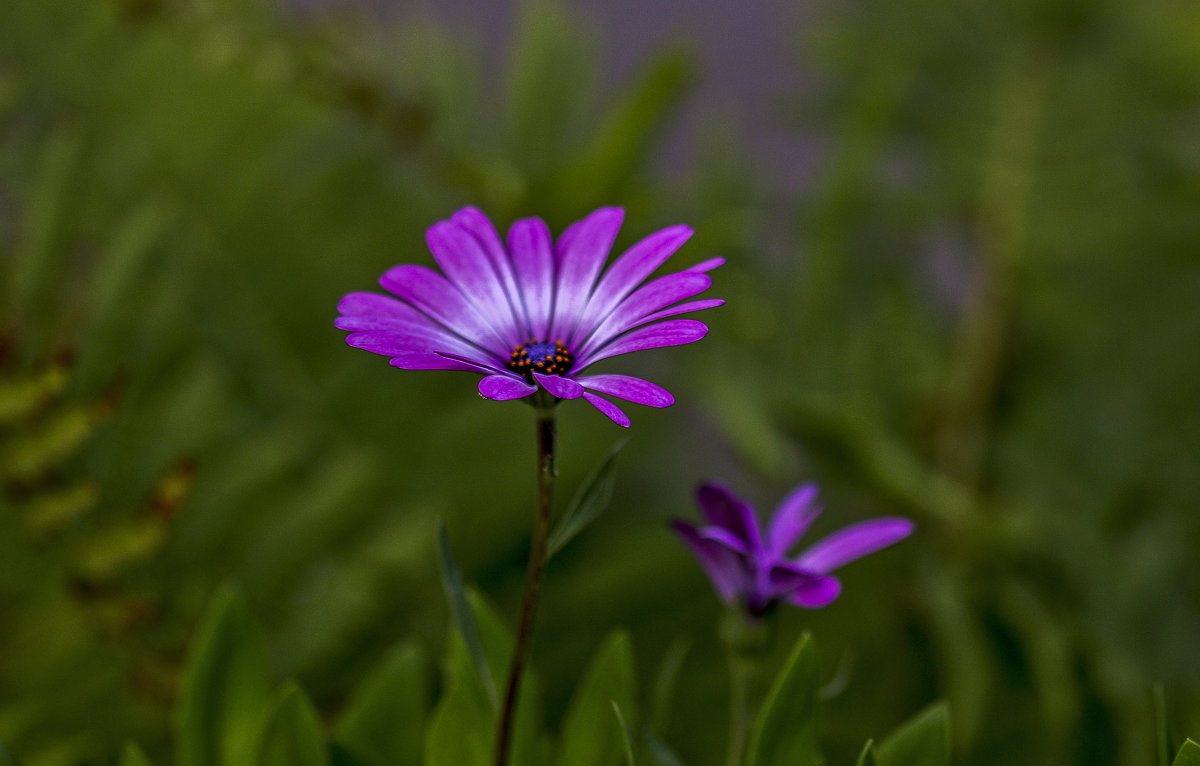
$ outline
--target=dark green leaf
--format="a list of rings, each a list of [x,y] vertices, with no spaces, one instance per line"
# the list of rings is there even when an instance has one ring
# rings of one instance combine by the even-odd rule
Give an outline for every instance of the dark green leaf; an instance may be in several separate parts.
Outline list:
[[[329,766],[329,755],[325,737],[318,715],[301,688],[293,682],[289,682],[280,692],[275,707],[267,720],[259,749],[259,756],[255,766]]]
[[[425,766],[486,766],[492,762],[496,715],[488,701],[480,679],[461,636],[455,631],[450,637],[443,684],[444,692],[431,718],[424,741]],[[511,763],[515,766],[540,766],[548,761],[548,743],[542,732],[540,688],[535,677],[527,669],[523,678],[512,739]],[[473,612],[487,659],[495,667],[506,667],[512,651],[512,639],[496,614],[475,593],[468,593],[466,599]]]
[[[572,166],[555,176],[554,192],[550,195],[564,215],[593,208],[612,198],[636,171],[645,156],[650,150],[694,81],[693,56],[687,51],[675,49],[658,53],[641,72],[633,85],[625,91],[620,100],[601,121],[593,137]]]
[[[438,530],[438,552],[439,570],[442,582],[455,624],[462,639],[493,711],[499,710],[499,704],[496,686],[472,611],[466,600],[462,573],[452,558],[444,522],[439,519]]]
[[[1187,738],[1175,758],[1172,766],[1200,766],[1200,744],[1189,738]]]
[[[748,766],[814,766],[823,762],[817,747],[816,728],[818,688],[819,684],[816,651],[810,636],[806,633],[799,640],[765,701],[752,729],[747,760]]]
[[[873,740],[868,740],[863,749],[856,763],[859,766],[877,766],[877,762],[874,751]]]
[[[614,703],[627,712],[636,727],[636,701],[634,659],[629,637],[626,633],[618,631],[609,636],[597,651],[576,689],[564,719],[561,748],[558,760],[559,766],[610,766],[619,760],[623,748],[621,727],[611,711]]]
[[[538,170],[560,150],[567,127],[583,105],[580,95],[587,92],[593,62],[584,36],[568,16],[566,4],[552,0],[524,0],[520,3],[511,66],[511,81],[508,101],[511,107],[513,145],[526,170]]]
[[[932,705],[908,721],[886,738],[876,750],[878,766],[949,766],[950,760],[949,714],[947,705],[940,702]]]
[[[177,762],[182,766],[239,766],[250,760],[258,737],[259,727],[270,702],[270,679],[264,653],[241,595],[234,587],[226,586],[219,591],[201,625],[184,670],[180,703]]]
[[[18,766],[18,763],[16,759],[3,741],[0,741],[0,766]]]
[[[611,700],[612,709],[620,726],[624,748],[625,755],[628,766],[636,766],[636,762],[633,751],[632,738],[627,722],[624,717],[618,704],[615,700]]]
[[[334,730],[336,740],[363,760],[377,766],[416,766],[421,761],[421,744],[429,702],[429,688],[426,657],[417,645],[406,642],[395,647],[371,673],[361,682],[344,714],[340,718]]]
[[[547,545],[547,559],[549,559],[603,512],[611,502],[614,487],[616,459],[628,440],[623,438],[612,449],[604,461],[588,478],[572,500],[566,511],[561,515],[551,531]]]
[[[662,733],[669,724],[669,715],[672,708],[675,687],[685,658],[690,648],[690,641],[684,637],[677,637],[667,649],[653,684],[648,725],[652,731]]]
[[[152,766],[152,764],[138,745],[134,741],[129,741],[123,746],[121,757],[118,766]]]

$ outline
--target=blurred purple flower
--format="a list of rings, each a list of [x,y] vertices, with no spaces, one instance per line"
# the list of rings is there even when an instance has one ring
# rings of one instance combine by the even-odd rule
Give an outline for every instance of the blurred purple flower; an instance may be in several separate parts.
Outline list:
[[[781,600],[806,608],[821,608],[834,601],[841,591],[840,581],[829,573],[842,565],[901,540],[913,531],[913,522],[900,517],[880,518],[851,525],[822,539],[792,559],[786,553],[821,512],[815,501],[818,487],[809,483],[793,490],[778,507],[764,540],[753,508],[720,484],[708,483],[698,487],[696,500],[710,526],[699,527],[683,520],[673,520],[672,526],[707,572],[718,594],[727,604],[738,600],[750,615],[762,616]]]
[[[372,293],[354,292],[341,299],[336,327],[350,331],[349,345],[391,357],[391,365],[409,370],[460,370],[484,375],[477,388],[485,398],[500,400],[523,398],[543,389],[556,400],[582,398],[620,425],[628,427],[629,418],[602,394],[649,406],[666,407],[674,402],[672,394],[647,380],[620,374],[581,375],[593,363],[629,352],[695,342],[708,332],[699,320],[666,318],[723,304],[719,298],[682,302],[706,290],[712,282],[705,273],[724,262],[719,257],[641,284],[691,236],[691,228],[680,225],[656,232],[632,246],[600,275],[625,214],[618,208],[602,208],[568,227],[554,243],[546,223],[534,217],[517,221],[509,229],[506,248],[488,218],[477,209],[468,207],[427,230],[427,244],[441,271],[417,265],[397,265],[381,276],[380,285],[400,299]]]

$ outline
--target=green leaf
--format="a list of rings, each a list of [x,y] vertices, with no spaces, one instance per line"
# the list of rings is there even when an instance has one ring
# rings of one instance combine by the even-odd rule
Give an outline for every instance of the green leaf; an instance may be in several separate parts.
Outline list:
[[[559,214],[568,217],[593,208],[618,195],[621,186],[637,175],[639,168],[695,81],[694,56],[687,50],[669,49],[656,55],[639,73],[635,82],[623,91],[620,99],[598,123],[598,128],[569,168],[556,174],[550,181],[553,191],[546,197],[555,201]]]
[[[438,553],[439,571],[446,596],[459,634],[462,638],[475,670],[482,682],[484,690],[493,712],[498,711],[499,703],[496,686],[472,611],[466,599],[462,573],[452,558],[444,522],[439,519],[438,528]]]
[[[15,757],[3,741],[0,741],[0,766],[18,766]]]
[[[241,595],[234,587],[226,586],[219,591],[202,623],[184,670],[178,723],[177,762],[181,766],[240,766],[251,759],[260,724],[270,704],[270,678],[264,653]]]
[[[150,761],[136,742],[128,741],[123,747],[118,766],[152,766]]]
[[[481,681],[460,633],[454,632],[450,635],[443,682],[444,692],[431,718],[424,742],[425,766],[487,766],[492,762],[496,714],[489,703]],[[511,759],[512,766],[540,766],[548,761],[548,744],[542,731],[540,687],[528,668],[524,675],[513,728]],[[512,651],[513,641],[498,616],[475,593],[467,593],[466,601],[472,612],[487,659],[493,666],[506,668]]]
[[[856,766],[877,766],[877,762],[874,751],[873,741],[868,739],[856,763]]]
[[[585,37],[569,17],[566,4],[553,0],[523,0],[519,5],[510,71],[509,103],[511,107],[511,134],[514,148],[525,170],[536,170],[552,160],[561,149],[566,130],[582,106],[581,94],[589,92],[587,82],[592,79],[593,58]]]
[[[756,720],[751,734],[747,762],[748,766],[806,766],[819,764],[823,762],[817,747],[816,723],[819,682],[816,652],[810,636],[806,633],[801,637],[769,694]]]
[[[329,766],[330,759],[323,730],[318,715],[302,689],[294,682],[288,682],[280,692],[274,709],[267,720],[262,737],[256,766]]]
[[[925,709],[895,731],[884,740],[876,751],[878,766],[949,766],[950,756],[949,713],[947,705],[941,701]]]
[[[621,726],[612,713],[613,704],[626,711],[636,727],[636,696],[633,652],[628,634],[618,631],[609,636],[597,651],[575,692],[564,719],[561,748],[557,762],[562,766],[611,766],[620,760],[623,748]]]
[[[690,641],[682,636],[676,638],[667,649],[653,684],[648,725],[652,731],[661,733],[667,729],[677,680],[685,658],[690,648]]]
[[[1200,744],[1189,738],[1187,738],[1175,758],[1172,766],[1200,766]]]
[[[429,682],[426,670],[427,660],[417,644],[407,642],[396,646],[360,684],[334,730],[335,739],[362,760],[378,766],[417,766],[421,760],[421,744],[429,702]]]
[[[590,475],[552,529],[547,544],[547,561],[605,510],[611,502],[614,488],[616,459],[629,439],[623,439],[617,442],[601,465]]]
[[[623,715],[619,706],[615,700],[610,700],[613,712],[619,724],[624,748],[624,752],[628,766],[636,766],[636,762],[633,751],[632,738],[627,721]]]

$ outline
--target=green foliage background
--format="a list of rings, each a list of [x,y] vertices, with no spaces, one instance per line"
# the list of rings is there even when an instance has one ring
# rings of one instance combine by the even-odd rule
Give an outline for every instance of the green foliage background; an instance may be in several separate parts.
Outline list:
[[[805,627],[823,647],[821,675],[846,684],[825,706],[820,735],[832,762],[852,762],[866,737],[879,737],[939,696],[950,701],[956,759],[977,764],[1151,764],[1156,746],[1151,685],[1159,680],[1180,733],[1200,734],[1200,574],[1193,557],[1200,528],[1200,9],[1186,2],[881,0],[831,6],[796,36],[799,53],[821,75],[816,93],[780,93],[782,129],[821,139],[819,173],[802,193],[786,194],[755,171],[737,131],[707,128],[684,177],[662,177],[656,154],[702,74],[695,51],[663,46],[617,89],[605,86],[603,40],[550,0],[523,2],[503,74],[488,71],[472,35],[418,15],[384,27],[338,13],[310,17],[237,0],[5,0],[0,15],[0,736],[27,766],[112,762],[130,736],[163,764],[186,646],[221,581],[238,581],[266,638],[273,679],[297,677],[325,719],[335,719],[364,674],[404,640],[437,657],[448,623],[433,556],[436,518],[445,517],[458,562],[504,616],[513,612],[522,575],[533,483],[533,425],[525,407],[479,400],[468,375],[401,372],[345,346],[332,324],[337,299],[399,262],[426,262],[424,228],[469,203],[503,226],[520,215],[544,216],[555,231],[603,203],[627,208],[619,249],[663,226],[686,221],[698,231],[673,263],[726,256],[712,292],[727,299],[702,344],[629,360],[627,369],[665,383],[680,403],[664,412],[637,408],[611,511],[552,562],[534,656],[551,729],[562,726],[569,695],[605,635],[623,625],[647,678],[677,636],[691,636],[667,737],[686,763],[708,763],[723,749],[725,677],[714,636],[717,600],[663,522],[690,512],[691,486],[714,475],[742,488],[764,513],[796,482],[820,480],[828,516],[818,532],[875,514],[910,514],[920,530],[900,547],[846,570],[846,594],[829,610],[781,615],[776,666]],[[622,434],[588,407],[562,407],[560,496],[565,499]],[[285,690],[283,704],[307,721],[302,699]]]

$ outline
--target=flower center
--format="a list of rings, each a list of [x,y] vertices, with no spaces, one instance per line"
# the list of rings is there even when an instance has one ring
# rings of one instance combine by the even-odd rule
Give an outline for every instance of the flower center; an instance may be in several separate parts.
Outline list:
[[[551,375],[560,375],[570,371],[574,361],[574,355],[559,341],[554,341],[533,339],[518,346],[511,352],[507,368],[521,375],[530,383],[534,383],[533,372]]]

